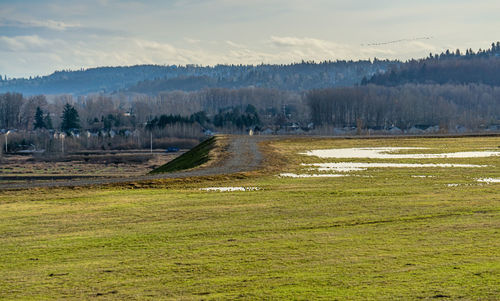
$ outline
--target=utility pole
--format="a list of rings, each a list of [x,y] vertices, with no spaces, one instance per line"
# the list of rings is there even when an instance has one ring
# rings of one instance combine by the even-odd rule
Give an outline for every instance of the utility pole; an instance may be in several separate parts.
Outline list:
[[[64,156],[64,141],[65,135],[66,134],[62,133],[60,135],[61,141],[62,153]]]
[[[5,153],[9,152],[8,151],[8,138],[7,136],[13,131],[8,130],[4,135],[5,135]]]
[[[8,151],[8,139],[7,137],[9,132],[7,132],[3,135],[5,136],[5,153],[9,152]]]
[[[152,155],[153,145],[153,135],[151,130],[150,135],[150,152]]]

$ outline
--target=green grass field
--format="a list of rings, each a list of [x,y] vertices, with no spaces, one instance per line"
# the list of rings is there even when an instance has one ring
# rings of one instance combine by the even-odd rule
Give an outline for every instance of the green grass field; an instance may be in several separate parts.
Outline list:
[[[277,167],[245,176],[163,181],[154,188],[129,189],[122,187],[5,191],[0,194],[0,299],[119,299],[123,300],[194,299],[239,299],[414,300],[429,299],[498,300],[500,296],[500,184],[477,183],[476,178],[500,178],[500,157],[489,158],[400,160],[394,162],[427,163],[459,163],[489,165],[485,168],[456,169],[430,168],[371,169],[357,176],[338,178],[279,178]],[[302,172],[301,163],[346,161],[301,156],[299,152],[312,149],[377,146],[410,146],[429,147],[438,152],[500,149],[500,138],[332,140],[302,139],[267,142],[266,150],[278,152],[265,164],[279,165],[283,172]],[[206,192],[199,189],[214,186],[260,187],[260,191],[240,192]],[[378,162],[382,160],[357,159],[358,162]],[[414,174],[434,177],[413,178]]]

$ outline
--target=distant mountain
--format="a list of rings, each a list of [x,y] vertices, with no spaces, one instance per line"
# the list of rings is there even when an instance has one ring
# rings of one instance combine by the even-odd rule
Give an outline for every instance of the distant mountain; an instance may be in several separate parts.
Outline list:
[[[26,95],[43,94],[70,94],[79,95],[95,93],[132,92],[154,94],[159,92],[176,90],[193,91],[217,87],[224,88],[259,87],[296,91],[344,86],[352,86],[360,83],[364,77],[369,78],[375,74],[384,72],[393,66],[398,65],[398,61],[376,60],[372,61],[342,61],[317,63],[305,62],[287,65],[219,65],[212,67],[206,67],[193,65],[181,66],[140,65],[127,67],[104,67],[75,71],[57,71],[50,75],[41,77],[4,80],[0,80],[0,92],[19,92]]]
[[[412,60],[394,67],[388,72],[376,74],[370,79],[364,79],[362,84],[371,84],[387,86],[397,86],[411,83],[416,84],[483,84],[493,86],[500,86],[500,42],[492,44],[490,49],[474,52],[470,49],[463,53],[458,50],[454,52],[447,51],[438,55],[430,55],[428,58],[420,60]]]

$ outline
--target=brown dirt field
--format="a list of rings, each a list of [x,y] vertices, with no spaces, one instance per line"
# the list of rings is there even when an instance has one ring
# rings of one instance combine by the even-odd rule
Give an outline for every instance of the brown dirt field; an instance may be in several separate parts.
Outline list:
[[[185,152],[169,153],[158,151],[152,153],[140,151],[127,151],[125,152],[97,152],[70,154],[64,157],[56,157],[52,158],[28,155],[9,155],[3,156],[0,166],[0,180],[2,184],[12,181],[21,181],[69,179],[96,177],[127,177],[144,175],[151,170],[175,158]]]

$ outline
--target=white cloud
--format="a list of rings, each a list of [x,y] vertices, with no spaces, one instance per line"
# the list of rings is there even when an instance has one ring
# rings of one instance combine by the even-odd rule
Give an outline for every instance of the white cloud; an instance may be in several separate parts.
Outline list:
[[[20,36],[14,37],[0,36],[0,50],[8,52],[30,52],[35,51],[40,52],[49,50],[53,46],[48,40],[43,39],[36,35],[29,36]]]
[[[60,21],[51,20],[48,20],[44,21],[31,21],[27,23],[35,27],[44,27],[55,30],[65,30],[70,28],[74,28],[81,27],[81,25],[80,24],[72,23],[68,23]]]
[[[314,60],[319,61],[326,60],[345,59],[354,57],[357,54],[359,54],[359,49],[351,45],[336,43],[330,41],[313,38],[284,37],[272,36],[269,41],[281,52],[280,56],[291,57],[295,60]]]
[[[241,44],[231,41],[228,40],[224,42],[226,43],[226,44],[232,47],[237,48],[246,48],[246,45]]]
[[[12,26],[22,28],[45,28],[53,30],[62,31],[72,28],[83,27],[78,23],[70,23],[61,21],[51,20],[52,19],[44,20],[20,20],[2,19],[0,22],[0,26]]]
[[[435,53],[443,51],[443,49],[434,45],[427,40],[402,39],[397,43],[381,43],[378,45],[358,45],[337,43],[330,41],[313,38],[284,37],[272,36],[269,41],[272,45],[280,51],[280,56],[290,57],[296,60],[316,60],[314,61],[345,59],[365,59],[377,57],[393,59],[414,57],[417,58],[425,56],[431,52]]]
[[[333,43],[331,43],[327,41],[311,38],[286,37],[283,37],[271,36],[270,40],[276,45],[279,46],[293,47],[302,46],[311,46],[323,48],[326,48]]]
[[[202,41],[198,39],[194,39],[185,37],[184,40],[185,41],[188,43],[192,44],[196,44],[202,42]]]
[[[169,55],[176,54],[177,52],[176,48],[169,44],[165,43],[160,43],[158,42],[139,39],[134,39],[132,40],[131,40],[134,44],[142,50],[146,51],[150,53],[156,53],[154,52],[164,53],[165,55]]]

